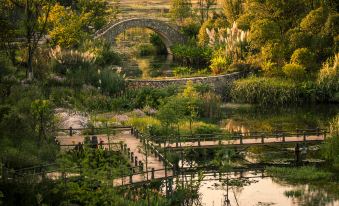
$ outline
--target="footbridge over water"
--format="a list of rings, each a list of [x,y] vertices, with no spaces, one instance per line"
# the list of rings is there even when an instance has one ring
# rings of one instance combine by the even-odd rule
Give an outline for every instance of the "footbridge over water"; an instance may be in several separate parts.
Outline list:
[[[109,43],[114,43],[117,36],[127,30],[131,28],[147,28],[152,30],[160,36],[167,49],[170,54],[171,52],[170,47],[177,43],[183,43],[185,40],[184,36],[180,33],[178,28],[166,22],[154,19],[144,18],[133,18],[129,19],[123,20],[117,22],[113,22],[102,29],[96,32],[95,39],[100,38],[106,39]]]
[[[113,150],[120,151],[130,163],[130,170],[127,174],[125,173],[112,177],[112,186],[116,186],[137,185],[156,180],[166,180],[166,186],[170,192],[173,185],[173,178],[177,177],[181,174],[186,174],[190,172],[195,172],[200,168],[184,168],[174,164],[169,161],[166,154],[175,150],[196,149],[207,149],[233,147],[238,148],[244,148],[261,145],[266,146],[280,144],[286,144],[290,145],[297,144],[318,144],[322,142],[326,139],[327,131],[319,128],[313,129],[290,131],[260,132],[236,134],[199,134],[183,136],[179,136],[175,138],[161,137],[151,137],[138,131],[137,129],[127,126],[128,127],[100,128],[81,128],[77,129],[71,128],[58,130],[56,140],[62,150],[76,149],[86,141],[86,137],[95,136],[97,140],[96,146],[99,146],[107,150]],[[8,178],[5,178],[10,174],[0,174],[0,180],[14,179],[32,174],[36,176],[40,179],[47,178],[57,180],[63,178],[72,178],[81,176],[81,170],[76,170],[64,171],[59,168],[51,168],[39,166],[35,168],[30,168],[20,171],[10,171],[12,175]],[[249,169],[254,168],[240,168],[239,172]],[[35,170],[38,169],[38,174]]]

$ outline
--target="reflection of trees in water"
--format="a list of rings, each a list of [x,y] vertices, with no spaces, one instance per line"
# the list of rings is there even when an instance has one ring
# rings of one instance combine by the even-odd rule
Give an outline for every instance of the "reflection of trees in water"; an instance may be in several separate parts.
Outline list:
[[[289,130],[299,128],[307,128],[326,127],[332,118],[339,113],[339,105],[312,105],[294,106],[274,108],[270,108],[239,105],[226,105],[224,109],[224,116],[228,118],[222,122],[222,126],[229,131],[245,131],[249,130],[254,131],[269,131],[279,129]]]
[[[198,175],[197,176],[192,174],[190,176],[186,175],[182,175],[177,181],[176,183],[177,187],[175,193],[176,198],[179,200],[178,202],[180,206],[202,206],[201,197],[202,195],[204,195],[199,193],[199,189],[201,186],[201,182],[204,178],[202,173],[198,173]]]
[[[307,186],[299,186],[297,190],[294,190],[285,192],[285,195],[292,198],[293,202],[301,206],[320,206],[333,205],[336,200],[336,198],[323,189],[320,188],[315,186],[311,186],[305,185]]]

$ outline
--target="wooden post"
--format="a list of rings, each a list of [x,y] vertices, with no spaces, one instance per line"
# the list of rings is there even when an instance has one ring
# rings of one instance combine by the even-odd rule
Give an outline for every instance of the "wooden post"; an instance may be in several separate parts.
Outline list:
[[[138,166],[138,159],[136,155],[135,158],[135,166]]]
[[[139,170],[142,171],[143,171],[143,165],[142,161],[139,160]]]
[[[261,143],[264,144],[264,136],[265,138],[264,134],[262,134],[261,139]]]
[[[282,141],[285,142],[285,135],[286,134],[282,133]]]
[[[303,141],[306,141],[306,132],[303,132]]]
[[[133,182],[133,174],[130,174],[129,178],[130,180],[131,185]]]
[[[200,147],[201,146],[200,143],[200,136],[198,134],[198,146]]]
[[[317,129],[317,136],[320,136],[320,130],[318,126]]]
[[[133,163],[134,159],[134,152],[131,152],[130,158],[132,163]]]
[[[178,135],[176,138],[176,147],[178,147]]]
[[[240,133],[240,143],[242,146],[243,142],[243,137]]]
[[[72,136],[73,134],[73,128],[71,126],[69,129],[69,135]]]
[[[152,180],[155,179],[155,170],[156,169],[152,168],[151,178]]]

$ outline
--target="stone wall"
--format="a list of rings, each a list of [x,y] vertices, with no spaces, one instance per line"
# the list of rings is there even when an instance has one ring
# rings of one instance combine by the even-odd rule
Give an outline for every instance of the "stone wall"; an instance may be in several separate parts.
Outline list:
[[[246,75],[244,73],[236,72],[234,73],[229,74],[214,76],[202,77],[198,77],[171,79],[165,79],[157,80],[153,79],[147,80],[131,79],[127,79],[127,82],[128,88],[133,89],[137,89],[142,87],[146,87],[159,88],[166,87],[172,85],[185,85],[188,81],[192,81],[195,84],[207,84],[213,87],[216,92],[223,92],[223,90],[232,84],[233,81],[243,77]]]

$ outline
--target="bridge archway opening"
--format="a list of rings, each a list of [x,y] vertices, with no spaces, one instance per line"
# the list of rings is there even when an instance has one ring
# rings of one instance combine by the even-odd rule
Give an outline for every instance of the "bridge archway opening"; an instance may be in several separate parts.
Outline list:
[[[98,32],[95,38],[104,38],[109,42],[114,43],[118,35],[129,29],[134,28],[146,28],[151,30],[160,36],[161,40],[165,45],[169,54],[171,54],[171,46],[177,43],[181,43],[185,40],[182,35],[177,28],[165,22],[153,19],[134,18],[132,19],[124,20],[106,27],[102,30]]]

